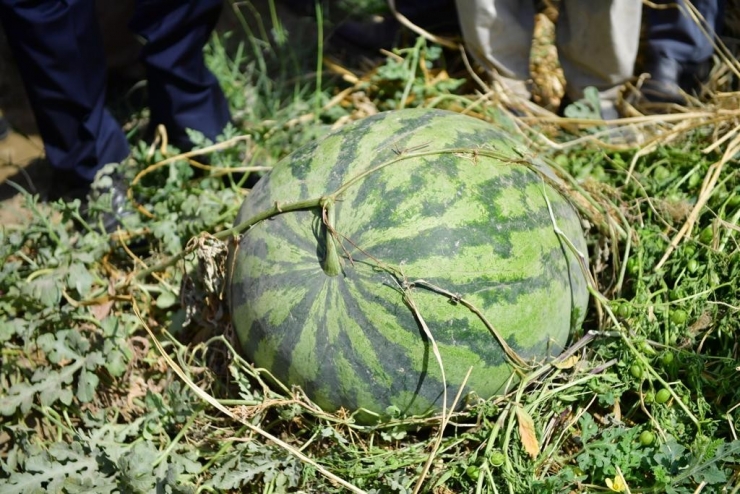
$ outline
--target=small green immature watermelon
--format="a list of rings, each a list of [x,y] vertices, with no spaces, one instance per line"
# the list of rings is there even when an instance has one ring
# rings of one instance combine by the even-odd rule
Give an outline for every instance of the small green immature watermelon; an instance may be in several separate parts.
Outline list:
[[[382,420],[388,411],[412,416],[443,411],[443,396],[448,410],[464,382],[466,391],[485,399],[504,391],[515,369],[516,356],[528,363],[541,362],[561,352],[572,329],[583,321],[588,301],[587,281],[572,247],[585,254],[586,246],[578,214],[558,189],[559,181],[548,166],[518,149],[517,140],[499,128],[474,118],[441,110],[415,109],[378,114],[346,126],[284,158],[248,195],[236,219],[237,225],[274,208],[282,211],[245,231],[231,251],[229,297],[233,322],[245,356],[288,386],[300,386],[311,399],[326,411],[364,409],[359,420]],[[289,211],[297,201],[306,201],[302,210]],[[559,227],[572,245],[555,232]]]

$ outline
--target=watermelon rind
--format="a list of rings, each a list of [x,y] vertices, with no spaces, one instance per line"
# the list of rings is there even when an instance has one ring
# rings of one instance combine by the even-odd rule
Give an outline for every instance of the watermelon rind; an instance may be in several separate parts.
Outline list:
[[[575,252],[587,252],[579,216],[563,193],[564,187],[549,167],[526,150],[514,136],[476,118],[442,110],[414,109],[377,114],[343,127],[288,156],[254,187],[237,214],[237,225],[281,205],[316,199],[311,208],[277,214],[243,231],[231,253],[229,295],[233,323],[245,356],[286,385],[301,387],[309,398],[327,411],[363,409],[366,420],[382,419],[388,409],[413,416],[437,413],[452,406],[460,387],[484,399],[502,393],[517,379],[517,358],[534,365],[561,353],[574,327],[581,325],[589,299],[584,267]]]

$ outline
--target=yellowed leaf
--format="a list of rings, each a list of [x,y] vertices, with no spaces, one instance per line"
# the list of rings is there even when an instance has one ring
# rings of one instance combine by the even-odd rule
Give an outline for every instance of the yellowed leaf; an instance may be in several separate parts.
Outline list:
[[[533,420],[523,407],[517,405],[516,412],[522,444],[525,450],[532,458],[536,458],[539,452],[539,445]]]
[[[553,366],[558,369],[564,370],[572,368],[576,363],[580,360],[578,355],[572,355],[566,359],[561,362],[554,363]]]
[[[616,421],[622,421],[621,408],[619,401],[615,401],[614,405],[613,406],[613,414]]]
[[[624,492],[627,486],[622,476],[617,474],[614,479],[606,478],[605,481],[606,484],[609,489],[614,492]]]

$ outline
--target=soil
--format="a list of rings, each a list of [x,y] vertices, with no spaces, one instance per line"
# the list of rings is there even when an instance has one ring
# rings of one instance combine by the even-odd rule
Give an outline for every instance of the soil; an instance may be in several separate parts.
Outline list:
[[[12,186],[11,182],[32,193],[42,193],[47,190],[49,185],[44,179],[48,174],[43,162],[39,159],[43,156],[43,146],[40,138],[34,134],[25,136],[14,131],[7,138],[0,142],[0,225],[18,224],[23,222],[27,216],[27,212],[23,206],[23,197],[16,188]]]

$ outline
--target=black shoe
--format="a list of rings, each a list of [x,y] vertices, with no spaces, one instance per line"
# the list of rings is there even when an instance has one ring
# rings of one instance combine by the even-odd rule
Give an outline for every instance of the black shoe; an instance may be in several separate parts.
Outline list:
[[[712,59],[711,58],[702,62],[694,63],[683,63],[681,73],[678,82],[679,86],[687,93],[692,94],[699,95],[702,85],[707,84],[709,80],[712,67]]]
[[[681,106],[685,106],[689,103],[679,85],[675,83],[666,82],[650,79],[644,81],[640,89],[641,99],[638,104],[641,105],[660,105],[673,104]]]
[[[648,64],[646,70],[650,75],[650,79],[646,80],[641,87],[641,104],[673,104],[685,106],[689,103],[685,94],[698,94],[702,84],[707,82],[711,68],[711,60],[694,63],[684,63],[665,57],[657,57]]]
[[[652,61],[647,67],[647,71],[651,77],[642,84],[641,91],[642,103],[649,104],[675,104],[684,106],[688,103],[679,83],[683,69],[679,62],[669,58],[661,57]]]
[[[53,189],[47,194],[47,200],[52,201],[60,200],[70,202],[76,199],[81,201],[80,215],[87,224],[93,226],[100,225],[105,233],[109,234],[113,233],[121,227],[125,218],[134,214],[127,196],[127,182],[120,174],[115,172],[97,177],[95,182],[91,183],[83,179],[72,171],[54,169],[52,176]]]
[[[110,174],[97,177],[91,186],[85,213],[86,219],[93,223],[97,213],[97,224],[101,225],[106,233],[111,234],[123,227],[125,218],[135,214],[127,195],[128,189],[128,182],[121,174],[114,171]]]
[[[61,200],[65,202],[70,202],[78,198],[84,205],[90,190],[90,182],[80,177],[74,172],[70,170],[63,170],[52,168],[51,173],[51,179],[49,183],[49,188],[46,193],[45,200],[51,202],[55,202]]]

